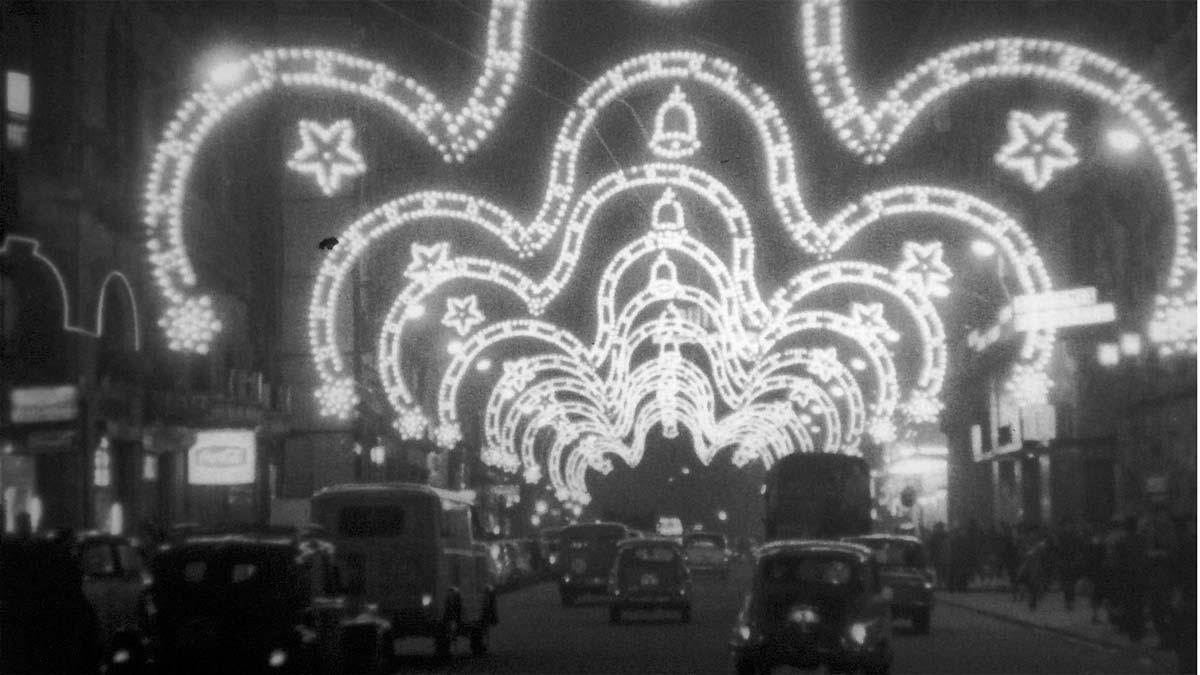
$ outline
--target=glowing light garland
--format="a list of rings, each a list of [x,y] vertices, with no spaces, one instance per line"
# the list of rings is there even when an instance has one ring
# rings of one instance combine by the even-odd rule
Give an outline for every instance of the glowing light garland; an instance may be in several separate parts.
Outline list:
[[[99,287],[98,298],[93,327],[89,328],[79,321],[72,319],[72,307],[66,281],[61,271],[51,258],[42,253],[40,240],[17,235],[7,235],[0,243],[0,257],[15,256],[15,244],[27,247],[29,256],[48,269],[54,277],[61,301],[63,321],[62,327],[64,331],[78,334],[93,338],[99,338],[104,336],[105,311],[109,284],[116,284],[123,289],[131,311],[133,346],[135,351],[141,351],[141,320],[137,302],[128,278],[125,274],[117,270],[108,271]]]
[[[357,176],[367,172],[366,164],[358,150],[354,147],[355,133],[351,121],[344,118],[326,127],[312,120],[302,120],[298,123],[302,146],[287,163],[288,168],[302,174],[311,174],[324,194],[329,197],[341,189],[343,179]]]
[[[765,461],[798,449],[855,451],[864,432],[880,443],[895,437],[897,412],[909,423],[931,422],[941,409],[937,397],[944,374],[944,332],[928,297],[941,295],[947,275],[938,243],[906,248],[911,259],[894,273],[870,267],[801,277],[767,306],[755,283],[752,229],[745,209],[723,184],[694,166],[656,162],[603,176],[584,191],[573,185],[574,165],[589,127],[571,112],[555,146],[550,185],[538,217],[526,227],[502,209],[474,196],[426,191],[388,202],[351,225],[342,238],[353,245],[336,248],[321,266],[309,311],[314,360],[323,380],[333,387],[345,377],[334,322],[343,281],[365,247],[409,224],[431,218],[476,225],[525,258],[533,255],[561,232],[559,255],[542,281],[536,280],[505,264],[472,257],[451,257],[448,243],[413,244],[413,262],[404,274],[411,282],[401,290],[383,322],[378,363],[387,398],[402,416],[396,427],[409,438],[431,429],[441,443],[462,438],[456,411],[461,380],[479,372],[468,365],[501,341],[542,341],[558,359],[506,361],[485,412],[484,462],[551,482],[563,495],[576,500],[586,493],[580,467],[606,466],[599,458],[571,460],[577,452],[610,452],[633,466],[642,458],[645,436],[657,425],[688,428],[703,462],[734,444],[733,462]],[[700,82],[740,104],[754,120],[766,153],[769,180],[781,218],[801,248],[828,258],[864,229],[900,214],[930,214],[988,237],[1004,257],[1023,293],[1051,287],[1032,241],[1009,215],[965,193],[917,185],[876,192],[836,214],[824,227],[811,220],[799,198],[787,130],[766,93],[742,81],[732,66],[699,54],[676,52],[642,56],[618,66],[585,92],[579,105],[590,125],[599,113],[584,103],[597,98],[610,102],[636,84]],[[658,188],[648,234],[618,251],[599,280],[597,337],[590,348],[551,324],[527,320],[506,321],[481,328],[456,350],[439,386],[437,423],[420,413],[406,384],[402,340],[413,306],[425,306],[442,285],[467,279],[486,282],[511,293],[538,317],[572,277],[588,230],[600,208],[623,194]],[[917,326],[925,360],[901,387],[890,347],[902,337],[873,308],[853,310],[851,316],[794,308],[809,293],[833,283],[865,283],[889,295]],[[749,372],[747,367],[784,342],[802,335],[845,343],[838,355],[866,367],[841,370],[843,379],[821,384],[813,373]],[[715,211],[729,239],[728,263],[686,233],[683,199],[698,199]],[[649,362],[632,363],[639,345],[664,337],[699,348],[711,368],[711,378],[671,348]],[[1039,373],[1047,362],[1053,334],[1030,334],[1022,351],[1022,363]],[[619,281],[634,269],[646,269],[643,290],[619,308],[614,297]],[[673,302],[704,317],[704,326],[681,319],[679,310],[637,322],[653,305]],[[679,283],[676,267],[682,262],[699,268],[716,293]],[[782,405],[813,386],[830,388],[821,397],[807,391],[808,408]],[[807,368],[813,360],[790,358],[761,361],[782,368]],[[546,393],[570,396],[561,406],[547,406]],[[863,400],[861,379],[875,392],[869,405]],[[718,419],[718,405],[731,411]],[[901,403],[903,387],[912,393]]]
[[[998,151],[995,159],[998,165],[1017,173],[1036,192],[1048,185],[1056,172],[1077,165],[1078,159],[1075,148],[1065,140],[1067,118],[1065,112],[1051,112],[1039,117],[1025,112],[1015,110],[1010,112],[1007,124],[1010,140]]]
[[[494,380],[484,415],[484,461],[534,481],[548,480],[561,500],[587,501],[586,471],[610,472],[612,455],[636,466],[655,426],[668,436],[686,427],[703,463],[731,445],[733,463],[765,462],[794,451],[856,451],[864,434],[882,443],[896,436],[898,424],[935,420],[945,368],[944,330],[930,299],[946,295],[949,276],[940,242],[907,242],[894,272],[866,263],[832,260],[856,234],[899,215],[924,214],[980,235],[995,247],[1023,295],[1051,289],[1050,279],[1027,233],[1006,213],[966,193],[930,186],[904,186],[871,193],[819,225],[802,205],[791,136],[775,102],[730,64],[694,51],[648,53],[619,64],[589,86],[563,121],[550,161],[547,190],[533,220],[523,224],[500,207],[470,194],[424,191],[387,202],[349,226],[320,267],[308,313],[314,363],[323,383],[316,392],[322,414],[349,416],[360,400],[337,345],[335,320],[346,277],[366,249],[408,225],[433,219],[477,226],[524,260],[538,255],[557,238],[560,246],[545,277],[538,280],[503,262],[451,254],[449,242],[413,243],[403,286],[383,322],[378,348],[380,376],[403,438],[431,436],[444,448],[462,441],[458,395],[466,377]],[[1119,107],[1153,148],[1175,202],[1176,248],[1165,295],[1160,297],[1149,335],[1164,349],[1194,348],[1194,291],[1195,155],[1193,139],[1164,98],[1116,63],[1070,44],[1020,39],[986,41],[943,52],[903,79],[871,114],[859,104],[841,52],[841,3],[821,0],[803,4],[805,62],[819,103],[843,144],[872,162],[880,162],[916,114],[936,98],[974,80],[1025,76],[1063,84]],[[426,134],[448,161],[461,161],[485,136],[504,107],[519,62],[524,2],[496,2],[489,27],[489,61],[471,100],[455,118],[425,89],[377,64],[322,50],[275,50],[251,56],[235,76],[211,83],[186,103],[160,146],[146,194],[151,263],[169,306],[163,321],[182,349],[203,350],[219,327],[208,300],[183,294],[196,283],[182,241],[182,196],[195,153],[212,127],[239,103],[279,86],[331,88],[382,102]],[[623,169],[587,185],[578,184],[577,163],[603,109],[635,88],[672,87],[656,115],[649,151],[667,159],[691,159],[700,145],[695,108],[684,92],[709,91],[747,115],[759,139],[774,211],[801,250],[828,261],[799,274],[765,304],[756,284],[753,229],[746,210],[723,183],[694,166],[661,161]],[[588,232],[603,206],[645,190],[656,197],[647,234],[618,251],[598,281],[596,333],[590,345],[538,318],[572,279]],[[506,291],[523,303],[532,318],[503,319],[487,326],[475,295],[448,299],[443,324],[459,334],[438,388],[436,417],[424,414],[405,383],[403,336],[450,283],[479,282]],[[1009,386],[1032,401],[1045,399],[1052,331],[1026,334]],[[822,288],[845,284],[870,286],[885,303],[852,303],[846,315],[802,306]],[[687,233],[686,205],[701,203],[728,238],[729,252],[722,256]],[[506,359],[499,370],[470,367],[498,344],[542,344],[531,356]],[[898,368],[892,352],[904,338],[920,341],[922,360]],[[705,287],[681,283],[680,264],[699,271]],[[639,290],[621,300],[616,292],[623,280]]]
[[[1174,248],[1165,278],[1165,288],[1157,295],[1148,333],[1164,355],[1196,352],[1196,145],[1194,135],[1166,97],[1137,74],[1115,60],[1079,46],[1051,40],[1020,38],[991,39],[961,44],[929,58],[903,76],[868,110],[861,102],[847,62],[843,40],[843,0],[804,0],[801,6],[801,42],[808,79],[823,114],[846,149],[872,163],[881,163],[915,118],[933,102],[972,83],[1003,79],[1028,79],[1060,86],[1111,106],[1126,117],[1148,143],[1161,170],[1173,208]]]
[[[328,91],[359,98],[382,107],[423,135],[447,162],[463,162],[491,133],[507,105],[522,59],[527,0],[493,0],[489,18],[484,66],[467,100],[455,111],[422,84],[382,64],[331,50],[302,48],[285,48],[260,51],[222,68],[178,109],[156,150],[144,197],[144,222],[148,237],[147,246],[155,280],[167,305],[162,319],[173,349],[203,352],[222,327],[207,309],[208,296],[196,297],[190,294],[197,281],[184,241],[183,202],[196,155],[222,119],[243,105],[270,92],[289,89]],[[327,185],[336,190],[333,172]]]

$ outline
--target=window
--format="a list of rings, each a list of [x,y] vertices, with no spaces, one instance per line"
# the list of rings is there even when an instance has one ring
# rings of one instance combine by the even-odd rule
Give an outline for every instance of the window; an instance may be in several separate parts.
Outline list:
[[[667,563],[675,561],[678,555],[674,549],[670,547],[649,547],[639,546],[631,549],[626,552],[623,557],[628,560],[630,559],[645,562],[650,562]]]
[[[17,71],[6,71],[6,143],[8,147],[15,149],[24,149],[28,143],[28,124],[31,112],[31,83],[29,74]]]
[[[814,583],[841,586],[848,584],[854,576],[854,568],[848,561],[834,558],[812,557],[803,558],[776,558],[765,563],[764,576],[768,582],[777,584],[804,583]]]
[[[398,506],[356,506],[343,508],[338,514],[338,531],[340,535],[353,538],[384,537],[396,536],[404,533],[405,517],[404,509]]]
[[[109,450],[109,442],[107,437],[102,437],[101,441],[94,454],[94,485],[98,487],[110,487],[112,482],[111,473],[111,454]]]

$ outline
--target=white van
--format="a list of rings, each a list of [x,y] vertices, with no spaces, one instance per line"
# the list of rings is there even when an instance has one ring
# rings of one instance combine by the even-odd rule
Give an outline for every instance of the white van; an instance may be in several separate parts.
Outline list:
[[[393,622],[394,638],[424,636],[433,638],[438,657],[448,657],[456,637],[467,634],[473,654],[486,653],[489,627],[497,623],[496,595],[489,581],[486,547],[472,538],[474,492],[441,490],[416,483],[340,485],[323,489],[312,497],[312,518],[335,539],[338,568],[349,593],[379,606],[379,612]]]

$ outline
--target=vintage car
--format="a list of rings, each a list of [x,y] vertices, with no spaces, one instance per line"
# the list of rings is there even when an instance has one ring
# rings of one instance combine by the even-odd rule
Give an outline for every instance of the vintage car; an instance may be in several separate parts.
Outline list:
[[[730,571],[730,554],[727,548],[727,540],[723,534],[711,532],[693,532],[683,536],[683,545],[687,567],[694,573],[707,573],[716,574],[723,580],[728,578]]]
[[[924,544],[917,537],[902,535],[875,534],[846,538],[845,541],[864,545],[873,550],[880,568],[882,582],[893,591],[892,610],[893,616],[911,620],[915,632],[922,634],[929,632],[934,602],[934,573],[931,568]]]
[[[560,568],[559,587],[561,603],[565,606],[571,606],[579,596],[590,594],[597,595],[608,595],[608,576],[615,561],[618,543],[629,537],[629,531],[624,525],[617,523],[596,522],[565,527],[560,534]]]
[[[879,570],[870,548],[836,541],[786,540],[767,544],[756,551],[752,586],[745,598],[730,644],[737,674],[766,673],[779,666],[808,669],[824,664],[830,672],[888,673],[892,663],[890,597],[882,585]]]
[[[678,611],[684,624],[690,622],[692,607],[692,580],[683,557],[683,549],[671,538],[653,537],[624,540],[618,544],[615,560],[608,582],[609,614],[611,623],[620,623],[623,612],[630,610],[659,610]]]
[[[84,532],[75,537],[74,552],[82,572],[82,589],[97,618],[99,653],[107,672],[136,672],[145,666],[147,639],[146,633],[145,598],[151,579],[140,552],[127,537],[98,532]]]
[[[346,599],[333,563],[334,545],[327,537],[293,528],[264,528],[236,531],[195,532],[159,550],[152,563],[153,577],[149,600],[152,653],[157,671],[172,673],[296,673],[385,672],[392,658],[391,626],[368,607],[357,607]]]
[[[473,492],[449,491],[418,484],[388,483],[334,486],[322,490],[311,498],[313,519],[331,534],[338,546],[337,565],[352,592],[379,607],[380,612],[390,620],[395,638],[430,637],[438,658],[447,658],[459,636],[467,635],[472,654],[480,655],[487,652],[489,629],[498,623],[497,598],[492,576],[503,569],[490,555],[490,546],[476,538],[477,521],[473,513]]]

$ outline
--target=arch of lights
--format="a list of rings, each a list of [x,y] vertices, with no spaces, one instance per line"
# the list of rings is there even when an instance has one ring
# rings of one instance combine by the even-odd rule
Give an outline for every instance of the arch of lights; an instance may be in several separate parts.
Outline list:
[[[404,283],[384,320],[378,346],[380,375],[403,438],[430,436],[445,448],[460,441],[459,394],[467,377],[491,378],[484,423],[483,460],[533,482],[548,479],[561,499],[587,502],[586,471],[610,472],[612,455],[634,466],[643,456],[645,436],[657,425],[667,437],[686,426],[704,463],[730,445],[734,464],[773,460],[795,450],[856,452],[863,436],[886,442],[901,424],[934,420],[945,370],[944,331],[934,305],[952,272],[942,262],[941,242],[909,241],[896,268],[835,258],[858,233],[907,214],[929,215],[971,231],[996,245],[1021,294],[1044,292],[1053,286],[1031,239],[1011,216],[970,194],[935,186],[904,186],[873,192],[818,224],[803,206],[788,126],[770,96],[727,62],[694,51],[654,52],[620,63],[590,85],[564,119],[550,159],[547,190],[534,218],[526,224],[481,196],[443,191],[418,192],[387,202],[348,226],[320,268],[310,304],[309,329],[315,367],[323,383],[315,393],[323,414],[349,417],[358,401],[357,387],[340,355],[334,325],[346,276],[367,247],[413,223],[437,219],[476,226],[525,261],[558,248],[550,272],[539,280],[506,263],[454,254],[451,242],[413,242]],[[1175,203],[1176,251],[1150,330],[1161,351],[1194,347],[1195,327],[1183,320],[1194,308],[1195,151],[1191,135],[1162,96],[1121,65],[1079,47],[1039,40],[1009,39],[976,43],[944,52],[907,75],[870,114],[859,103],[841,51],[841,3],[822,0],[802,4],[804,57],[814,94],[843,145],[878,164],[923,106],[970,81],[1027,76],[1063,84],[1115,106],[1133,120],[1154,149]],[[258,78],[208,84],[184,105],[159,147],[145,200],[151,262],[168,305],[164,319],[173,348],[202,351],[220,328],[207,297],[185,294],[196,282],[183,244],[182,197],[196,150],[224,115],[247,99],[279,87],[327,88],[381,102],[424,133],[447,161],[463,161],[494,128],[519,67],[525,2],[502,0],[494,4],[489,25],[487,63],[468,104],[454,114],[423,87],[378,64],[323,50],[274,50],[254,55],[240,65]],[[799,273],[765,303],[755,281],[753,230],[746,210],[719,180],[692,165],[702,132],[693,102],[702,90],[735,105],[753,123],[765,161],[767,183],[777,215],[801,251],[825,261]],[[596,211],[620,197],[644,193],[656,199],[648,234],[621,249],[599,281],[596,335],[590,345],[540,318],[573,275]],[[405,382],[403,335],[446,295],[441,287],[466,281],[496,287],[520,299],[531,316],[498,319],[479,310],[477,294],[448,298],[442,325],[465,338],[440,379],[437,411],[422,411]],[[578,158],[603,109],[637,88],[665,88],[650,151],[667,160],[630,167],[587,185],[577,182]],[[1053,331],[1027,333],[1009,385],[1029,400],[1044,399]],[[717,213],[731,243],[725,258],[687,232],[687,204],[698,201]],[[805,306],[821,289],[840,286],[863,286],[887,302],[852,303],[843,313]],[[543,345],[536,353],[504,361],[498,375],[469,366],[498,344],[515,340]],[[905,337],[920,342],[919,367],[897,372],[894,348]],[[679,282],[674,270],[681,263],[700,269],[715,292]],[[641,291],[621,304],[613,291],[623,277],[641,278]],[[692,360],[695,353],[712,367],[709,375]],[[668,113],[683,124],[663,130]]]
[[[872,163],[882,163],[912,121],[930,104],[970,84],[999,79],[1029,79],[1061,86],[1115,108],[1132,123],[1147,142],[1161,170],[1173,208],[1174,245],[1164,288],[1155,298],[1155,308],[1147,332],[1162,354],[1196,351],[1196,247],[1197,185],[1195,137],[1167,98],[1139,75],[1115,60],[1079,46],[1045,39],[1007,38],[976,41],[953,47],[929,58],[903,76],[868,110],[859,99],[843,45],[843,0],[803,0],[801,12],[801,42],[808,79],[823,114],[846,149]]]
[[[390,111],[425,137],[447,162],[463,162],[491,133],[507,105],[522,59],[527,0],[493,0],[487,31],[485,63],[468,99],[455,111],[421,83],[380,63],[327,49],[276,49],[261,51],[225,65],[179,108],[156,149],[144,197],[143,223],[147,229],[149,258],[157,285],[167,305],[162,319],[172,350],[204,352],[222,326],[214,314],[209,296],[190,293],[197,280],[184,242],[183,201],[196,154],[223,118],[239,107],[270,92],[285,89],[334,92],[359,97]],[[336,186],[322,184],[323,192],[332,192]]]

